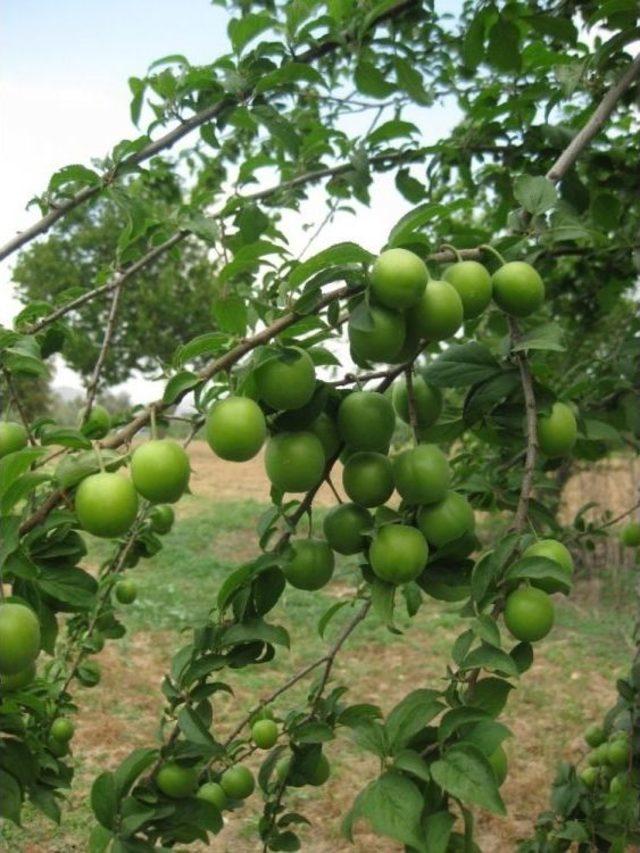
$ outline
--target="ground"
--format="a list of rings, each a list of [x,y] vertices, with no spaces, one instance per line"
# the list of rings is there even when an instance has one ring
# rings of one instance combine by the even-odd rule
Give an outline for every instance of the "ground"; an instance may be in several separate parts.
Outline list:
[[[92,819],[88,803],[89,784],[98,772],[116,765],[133,747],[155,745],[162,704],[159,686],[173,652],[185,641],[179,630],[195,617],[206,614],[225,575],[256,552],[254,527],[269,495],[260,460],[240,466],[215,460],[206,446],[195,442],[191,450],[194,472],[191,495],[178,508],[179,521],[160,555],[131,571],[139,586],[139,600],[122,612],[129,631],[123,641],[109,642],[99,657],[104,676],[98,688],[77,688],[79,711],[74,748],[76,779],[59,828],[30,813],[23,830],[8,829],[3,848],[18,853],[73,853],[86,850]],[[510,771],[502,791],[509,813],[505,819],[479,814],[479,846],[488,853],[508,853],[530,832],[535,815],[547,806],[549,786],[559,759],[578,760],[586,748],[580,736],[588,724],[598,720],[613,700],[616,677],[624,674],[631,654],[630,633],[632,611],[608,595],[609,574],[591,572],[569,601],[559,601],[557,625],[550,637],[538,646],[535,663],[513,693],[503,718],[515,735],[507,745]],[[402,636],[393,635],[371,616],[342,650],[333,674],[334,682],[347,685],[352,702],[373,702],[387,711],[406,693],[420,686],[436,686],[444,673],[452,641],[463,625],[453,606],[429,600],[411,622],[401,614]],[[246,669],[229,677],[235,695],[217,694],[215,732],[225,734],[242,715],[247,706],[320,653],[321,642],[313,627],[329,604],[349,589],[353,568],[341,563],[332,584],[320,593],[304,593],[288,589],[270,619],[290,629],[293,650],[279,650],[277,667]],[[304,849],[313,853],[396,851],[402,848],[369,834],[365,826],[358,827],[354,848],[340,834],[341,821],[357,791],[376,773],[376,761],[362,753],[343,732],[325,748],[332,765],[331,781],[321,789],[298,789],[289,801],[311,820],[313,827],[302,831]],[[228,819],[224,830],[206,849],[223,853],[243,853],[260,849],[255,831],[260,805],[257,794]],[[624,468],[597,485],[599,499],[616,509],[628,507],[626,480],[630,473]],[[570,515],[584,500],[590,484],[569,485]],[[285,694],[275,710],[287,711],[291,694]],[[321,505],[333,502],[327,487],[320,494]],[[339,617],[328,631],[328,643],[340,628]],[[94,560],[104,551],[92,549]]]

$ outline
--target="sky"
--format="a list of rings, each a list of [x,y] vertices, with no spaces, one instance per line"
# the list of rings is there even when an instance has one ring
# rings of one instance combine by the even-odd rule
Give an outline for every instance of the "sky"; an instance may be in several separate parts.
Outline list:
[[[72,162],[90,165],[93,157],[103,157],[118,140],[139,135],[129,119],[130,94],[126,79],[131,76],[143,76],[149,64],[162,56],[181,52],[193,63],[205,63],[228,50],[226,11],[203,0],[60,0],[23,0],[4,4],[0,13],[0,244],[39,218],[37,208],[25,209],[30,198],[43,191],[53,171]],[[343,216],[323,231],[310,252],[347,238],[376,251],[382,246],[390,228],[408,208],[393,186],[393,179],[384,175],[374,183],[371,208],[362,208],[357,217]],[[288,216],[285,223],[293,250],[302,249],[309,236],[301,224],[325,218],[320,189],[313,193],[301,216]],[[11,258],[0,264],[0,324],[9,325],[21,306],[11,294]],[[458,118],[454,107],[437,107],[430,113],[425,142],[435,141],[447,133]],[[149,402],[161,393],[161,385],[136,376],[113,391],[126,390],[136,402]],[[52,385],[80,388],[80,379],[60,362]],[[455,0],[444,0],[438,5],[455,7]]]

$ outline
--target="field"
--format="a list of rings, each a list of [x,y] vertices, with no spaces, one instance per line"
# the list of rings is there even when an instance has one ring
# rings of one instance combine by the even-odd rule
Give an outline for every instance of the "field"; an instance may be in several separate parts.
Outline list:
[[[102,684],[92,689],[78,688],[79,715],[74,748],[77,776],[59,828],[28,812],[24,830],[7,829],[2,849],[24,853],[67,853],[86,850],[92,819],[86,796],[95,774],[118,763],[133,747],[155,744],[161,708],[160,681],[173,651],[182,643],[180,628],[212,607],[218,586],[231,569],[256,553],[254,526],[269,493],[259,462],[238,466],[216,462],[203,444],[192,445],[194,473],[191,495],[179,504],[179,524],[165,539],[166,547],[157,557],[135,569],[140,598],[123,613],[129,632],[122,641],[109,643],[99,657],[103,670]],[[613,701],[615,679],[624,673],[630,659],[632,610],[612,606],[607,575],[592,575],[579,584],[571,600],[559,602],[557,628],[539,648],[534,665],[513,693],[504,718],[516,736],[507,745],[511,770],[502,791],[510,813],[503,820],[481,814],[479,820],[481,849],[495,853],[515,850],[517,839],[529,834],[535,815],[546,806],[555,765],[560,759],[578,759],[585,747],[580,735]],[[462,628],[454,606],[427,601],[411,624],[401,616],[399,623],[407,633],[396,637],[370,616],[343,650],[334,670],[334,678],[350,687],[351,701],[372,701],[387,710],[407,692],[420,686],[436,686],[447,662],[451,642]],[[312,627],[329,604],[350,591],[353,568],[342,562],[331,585],[320,594],[288,590],[270,619],[290,629],[293,651],[279,650],[277,667],[247,669],[230,677],[236,696],[218,695],[216,733],[228,732],[250,702],[319,654],[319,640]],[[379,840],[359,826],[355,849],[342,838],[339,825],[353,797],[376,770],[376,762],[360,752],[344,733],[326,747],[332,766],[331,780],[321,789],[298,789],[290,801],[316,825],[303,848],[316,853],[339,851],[396,851],[401,847]],[[255,828],[259,809],[256,795],[240,811],[230,816],[222,833],[207,849],[235,853],[259,850]],[[599,499],[622,512],[632,501],[629,471],[611,477],[613,493],[607,498],[598,482]],[[583,503],[589,484],[567,490]],[[339,617],[329,630],[328,642],[339,629]],[[321,504],[332,502],[328,487],[321,495]],[[287,693],[278,707],[287,708]],[[94,565],[101,553],[93,548]]]

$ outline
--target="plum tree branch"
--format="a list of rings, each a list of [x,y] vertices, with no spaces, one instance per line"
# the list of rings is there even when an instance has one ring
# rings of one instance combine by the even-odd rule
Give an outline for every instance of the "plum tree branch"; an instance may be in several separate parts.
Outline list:
[[[640,52],[629,65],[624,73],[619,79],[605,94],[600,102],[587,121],[562,152],[545,175],[551,181],[556,182],[562,179],[576,162],[580,155],[604,125],[613,112],[619,100],[633,82],[640,74]]]
[[[45,233],[59,220],[83,203],[100,194],[105,187],[113,183],[120,175],[129,173],[132,169],[163,151],[169,149],[191,132],[213,120],[232,104],[241,103],[253,94],[253,86],[234,96],[225,94],[216,102],[182,121],[175,127],[156,140],[150,142],[134,154],[119,163],[103,176],[99,183],[84,188],[70,198],[58,204],[34,224],[0,247],[0,261],[38,236]],[[345,31],[340,39],[330,38],[321,41],[304,52],[295,56],[295,62],[309,64],[315,60],[343,48],[354,40],[349,31]],[[417,0],[403,0],[394,6],[385,10],[371,22],[370,27],[374,28],[380,24],[398,17],[410,9],[419,6]]]

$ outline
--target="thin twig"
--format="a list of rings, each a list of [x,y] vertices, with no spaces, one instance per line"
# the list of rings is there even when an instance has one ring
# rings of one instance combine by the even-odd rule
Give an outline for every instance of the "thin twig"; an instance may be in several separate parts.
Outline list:
[[[315,712],[327,684],[338,653],[348,638],[355,629],[365,618],[371,606],[371,600],[366,600],[350,621],[346,625],[338,637],[327,657],[324,670],[314,696],[312,711]]]
[[[122,291],[122,283],[114,289],[106,327],[102,343],[87,390],[86,400],[83,417],[83,424],[87,422],[90,416],[97,391],[102,369],[106,360],[109,348],[114,333],[118,309]]]
[[[418,421],[415,396],[413,381],[412,367],[410,365],[405,371],[406,388],[407,392],[408,406],[409,422],[413,435],[415,443],[419,443]]]
[[[630,515],[637,509],[640,508],[640,500],[624,512],[612,519],[601,525],[598,529],[601,530],[609,527],[614,525],[618,522]]]
[[[527,439],[524,472],[516,511],[512,528],[518,532],[523,530],[527,520],[530,500],[532,491],[538,447],[537,432],[537,413],[533,382],[527,358],[524,352],[520,350],[515,352],[515,358],[518,364],[525,405]],[[518,344],[522,338],[517,324],[513,318],[509,318],[509,325],[512,345]]]
[[[4,366],[2,366],[2,372],[8,388],[10,400],[12,401],[25,428],[29,443],[34,446],[37,444],[30,427],[29,419],[23,407],[18,393],[13,381],[10,371]]]
[[[334,484],[330,475],[328,473],[325,479],[338,503],[342,505],[343,501]]]

